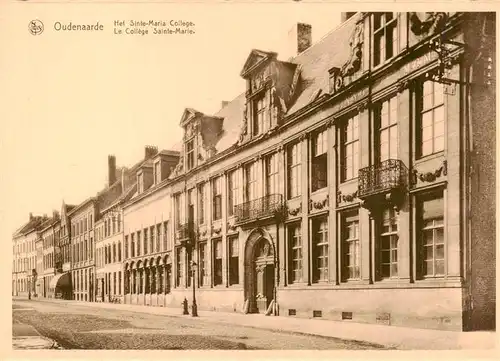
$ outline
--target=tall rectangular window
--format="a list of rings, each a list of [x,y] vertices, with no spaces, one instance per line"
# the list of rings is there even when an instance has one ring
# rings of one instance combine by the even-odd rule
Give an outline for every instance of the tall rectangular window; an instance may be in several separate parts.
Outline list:
[[[213,256],[214,286],[221,285],[222,283],[222,240],[218,239],[220,240],[215,240],[213,243]]]
[[[418,215],[419,219],[418,226],[418,237],[419,253],[418,251],[420,276],[425,278],[432,277],[443,277],[445,273],[445,257],[444,218],[444,201],[442,192],[424,196],[418,200]]]
[[[395,56],[398,52],[398,38],[397,13],[387,12],[373,13],[373,39],[374,43],[373,48],[373,62],[374,66],[381,64]]]
[[[312,223],[313,241],[313,252],[312,256],[313,262],[313,282],[328,281],[328,222],[326,217],[320,217],[322,218],[313,219]]]
[[[156,227],[156,237],[158,247],[161,241],[162,233],[161,229],[162,227],[162,225],[161,224],[157,224]],[[164,252],[167,249],[163,249]]]
[[[182,283],[183,275],[183,269],[184,265],[183,258],[183,250],[181,247],[177,247],[179,248],[176,248],[176,287],[180,287]]]
[[[187,222],[191,224],[194,224],[195,220],[195,193],[195,188],[191,188],[193,189],[188,190],[187,213]]]
[[[122,280],[121,271],[118,271],[118,294],[120,295],[122,294],[121,287]]]
[[[116,216],[117,222],[117,232],[121,232],[121,214],[119,214]]]
[[[159,184],[161,181],[161,165],[159,161],[154,164],[154,182],[155,184]]]
[[[185,223],[186,219],[186,212],[185,195],[184,193],[180,193],[176,195],[175,196],[175,216],[177,224],[177,225],[181,225]]]
[[[311,183],[312,192],[327,187],[327,175],[328,167],[327,156],[328,144],[327,129],[314,135],[312,147],[312,170],[311,175],[312,185]]]
[[[213,220],[218,220],[222,218],[222,177],[218,177],[213,179]]]
[[[380,266],[379,270],[381,278],[390,278],[398,276],[398,238],[399,240],[398,231],[398,216],[393,208],[390,208],[383,210],[382,217],[379,248]]]
[[[205,285],[206,284],[207,270],[207,264],[206,262],[207,258],[206,253],[207,249],[207,245],[206,242],[204,242],[199,244],[199,286],[201,287]]]
[[[132,259],[134,256],[135,258],[135,243],[134,239],[135,235],[133,232],[130,236],[131,238],[130,251]]]
[[[144,173],[141,173],[137,175],[137,187],[138,193],[142,193],[144,191],[143,174]]]
[[[148,236],[148,228],[144,228],[143,231],[143,249],[144,253],[142,254],[146,255],[148,254],[148,245],[149,241]],[[150,252],[153,250],[151,249],[149,251]]]
[[[240,192],[239,171],[235,170],[230,173],[228,180],[228,215],[231,216],[234,214],[234,206],[238,204],[240,197]]]
[[[187,166],[187,170],[191,170],[194,166],[195,157],[194,150],[194,140],[193,140],[186,142],[186,148]]]
[[[141,235],[141,231],[137,231],[137,256],[141,256],[141,243],[142,239]]]
[[[117,249],[118,257],[118,262],[121,262],[122,260],[122,249],[121,242],[118,242],[118,251]]]
[[[421,87],[419,92],[420,94],[418,104],[420,116],[418,122],[419,126],[417,130],[418,155],[422,157],[428,155],[440,152],[444,150],[445,140],[445,117],[444,94],[443,84],[431,81],[425,81]]]
[[[288,192],[289,198],[297,197],[301,195],[301,178],[302,174],[301,169],[301,143],[296,143],[289,148],[287,153],[288,161]]]
[[[124,257],[125,259],[129,258],[129,237],[127,234],[124,239]]]
[[[301,230],[301,226],[299,222],[298,224],[292,225],[288,227],[288,234],[289,274],[289,283],[303,282],[303,256],[302,247]]]
[[[379,127],[378,138],[379,147],[378,152],[379,161],[381,162],[390,159],[398,159],[398,148],[399,144],[397,116],[398,111],[397,100],[397,96],[395,96],[382,103],[376,110],[376,115],[375,117]]]
[[[165,252],[168,248],[168,222],[166,221],[164,222],[163,223],[163,249]]]
[[[199,195],[197,196],[199,197],[198,199],[199,205],[198,210],[199,216],[198,214],[200,224],[204,224],[205,222],[205,199],[204,184],[201,184],[198,188]]]
[[[342,280],[345,281],[353,279],[360,279],[360,256],[359,225],[358,210],[346,212],[342,215],[342,242],[341,246],[342,258]]]
[[[266,191],[267,195],[276,194],[280,194],[279,181],[279,156],[277,152],[273,154],[266,158]]]
[[[344,124],[342,129],[341,140],[342,145],[341,150],[341,180],[344,181],[358,177],[359,159],[359,115],[356,115],[351,118],[347,119]]]
[[[268,123],[267,108],[267,97],[265,92],[264,95],[258,99],[254,100],[253,131],[253,135],[257,135],[261,133],[266,131],[269,127]]]
[[[239,241],[238,236],[233,236],[228,238],[229,260],[229,284],[232,285],[239,284]]]
[[[246,173],[246,198],[248,202],[257,198],[258,189],[257,172],[257,164],[258,163],[254,162],[248,165],[247,165],[245,169]]]
[[[150,240],[150,248],[152,253],[155,252],[159,252],[160,250],[160,246],[158,241],[155,245],[155,228],[156,227],[152,226],[149,228]]]
[[[112,248],[113,252],[112,250],[113,254],[113,263],[115,263],[117,259],[117,253],[116,244],[113,244]]]

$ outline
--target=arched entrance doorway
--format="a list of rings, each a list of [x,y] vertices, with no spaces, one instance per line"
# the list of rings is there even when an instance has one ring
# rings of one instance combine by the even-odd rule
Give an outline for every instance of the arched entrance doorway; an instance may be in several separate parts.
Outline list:
[[[248,303],[248,313],[265,313],[275,296],[275,254],[272,241],[260,230],[256,230],[250,235],[246,243],[245,252],[245,298]]]

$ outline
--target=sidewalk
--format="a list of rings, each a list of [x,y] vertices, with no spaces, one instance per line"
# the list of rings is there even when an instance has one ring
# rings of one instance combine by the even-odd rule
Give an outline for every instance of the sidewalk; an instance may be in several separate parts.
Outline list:
[[[391,348],[411,350],[446,350],[469,349],[484,350],[496,348],[496,332],[460,332],[433,330],[380,325],[299,318],[266,316],[259,314],[248,314],[207,311],[198,311],[199,316],[196,320],[203,322],[213,322],[280,331],[338,338],[346,340],[355,340],[378,344]],[[38,299],[39,302],[54,302],[84,306],[92,308],[119,309],[136,312],[177,317],[191,318],[191,316],[182,316],[182,308],[170,308],[123,304],[95,303],[76,301]]]
[[[49,349],[57,349],[59,348],[56,342],[48,338],[41,336],[35,328],[29,325],[24,324],[20,323],[13,323],[12,340],[12,348],[15,350],[26,350]]]

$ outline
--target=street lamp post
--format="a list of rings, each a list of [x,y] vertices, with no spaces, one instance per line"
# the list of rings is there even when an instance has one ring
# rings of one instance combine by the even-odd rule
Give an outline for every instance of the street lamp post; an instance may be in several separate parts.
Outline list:
[[[192,311],[192,317],[198,317],[197,308],[196,298],[195,285],[196,266],[197,266],[196,262],[192,261],[192,265],[191,263],[192,269],[192,280],[193,292]],[[191,249],[191,252],[193,252],[193,246]],[[192,253],[191,256],[192,258]]]
[[[192,268],[191,272],[193,292],[192,311],[192,317],[198,317],[197,309],[196,294],[196,288],[195,284],[196,280],[196,268],[197,264],[193,261],[195,250],[195,239],[196,235],[194,234],[193,227],[192,223],[188,223],[188,237],[181,242],[181,243],[189,254],[191,259],[191,268]]]

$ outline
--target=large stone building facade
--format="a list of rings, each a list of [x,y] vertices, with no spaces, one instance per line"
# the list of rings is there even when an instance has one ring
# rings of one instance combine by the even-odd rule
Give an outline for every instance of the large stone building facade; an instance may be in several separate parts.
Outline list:
[[[101,288],[89,286],[89,297],[81,297],[76,270],[80,258],[72,258],[72,282],[77,300],[111,300],[110,294],[127,303],[176,308],[195,291],[199,309],[316,318],[453,330],[491,329],[495,327],[495,95],[495,13],[344,13],[344,23],[313,45],[310,26],[299,23],[293,32],[296,55],[284,61],[275,53],[252,49],[240,74],[246,82],[244,92],[212,115],[187,107],[179,121],[184,133],[181,152],[146,150],[145,158],[129,170],[131,190],[123,188],[106,207],[89,201],[68,213],[73,228],[88,214],[98,214],[98,235],[120,218],[122,225],[98,239],[96,258],[99,275],[104,274]],[[71,229],[72,248],[76,247],[79,230]]]

